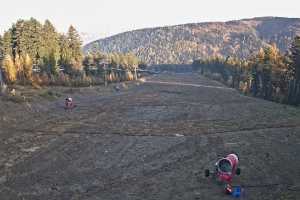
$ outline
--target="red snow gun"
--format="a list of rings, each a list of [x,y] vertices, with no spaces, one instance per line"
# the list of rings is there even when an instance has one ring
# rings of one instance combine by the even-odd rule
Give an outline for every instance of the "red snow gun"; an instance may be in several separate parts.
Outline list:
[[[208,169],[205,170],[205,176],[208,177],[212,174],[216,179],[218,181],[225,184],[225,192],[229,194],[233,193],[232,192],[232,185],[231,187],[232,180],[235,175],[240,175],[241,171],[238,167],[239,160],[237,155],[235,154],[230,154],[225,157],[218,160],[215,164],[215,170],[212,172]]]

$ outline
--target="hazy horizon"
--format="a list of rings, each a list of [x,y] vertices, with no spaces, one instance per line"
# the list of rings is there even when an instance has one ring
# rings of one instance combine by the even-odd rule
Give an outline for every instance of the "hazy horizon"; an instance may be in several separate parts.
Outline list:
[[[19,19],[27,19],[33,17],[42,22],[48,18],[60,32],[65,32],[72,23],[84,37],[85,43],[89,41],[114,35],[122,32],[145,28],[165,26],[190,23],[194,23],[237,20],[247,18],[271,16],[278,17],[300,18],[300,13],[298,10],[300,3],[296,3],[292,0],[278,1],[260,1],[256,0],[250,1],[233,0],[223,1],[211,0],[206,2],[202,2],[195,0],[188,0],[175,2],[170,0],[161,1],[157,0],[150,1],[134,0],[120,1],[115,0],[107,1],[87,0],[83,2],[73,2],[69,0],[63,1],[55,0],[42,2],[35,0],[29,0],[25,1],[16,1],[4,2],[3,8],[8,8],[2,10],[0,22],[0,32],[1,34]]]

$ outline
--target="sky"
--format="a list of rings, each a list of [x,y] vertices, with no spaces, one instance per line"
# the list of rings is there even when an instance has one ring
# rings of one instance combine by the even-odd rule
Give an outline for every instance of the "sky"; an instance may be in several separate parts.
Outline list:
[[[18,19],[29,19],[31,16],[41,21],[48,19],[56,26],[59,32],[66,32],[70,24],[74,25],[77,30],[84,35],[85,42],[109,36],[126,31],[143,28],[190,23],[213,21],[224,21],[265,16],[295,17],[300,18],[300,0],[2,0],[1,4],[0,21],[0,32],[1,34],[11,26]]]

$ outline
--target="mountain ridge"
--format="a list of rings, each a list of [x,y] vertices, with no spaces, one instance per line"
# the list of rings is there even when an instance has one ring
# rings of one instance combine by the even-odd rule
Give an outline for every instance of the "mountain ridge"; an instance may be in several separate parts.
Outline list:
[[[132,52],[145,62],[149,64],[184,64],[191,63],[193,59],[206,58],[213,56],[230,56],[242,58],[246,58],[257,51],[268,43],[275,43],[282,52],[286,51],[294,37],[300,33],[300,18],[270,17],[256,17],[247,19],[235,20],[224,22],[209,22],[191,23],[168,26],[164,26],[151,28],[145,28],[121,33],[86,44],[83,49],[85,53],[93,51],[112,52],[121,52],[123,53]]]

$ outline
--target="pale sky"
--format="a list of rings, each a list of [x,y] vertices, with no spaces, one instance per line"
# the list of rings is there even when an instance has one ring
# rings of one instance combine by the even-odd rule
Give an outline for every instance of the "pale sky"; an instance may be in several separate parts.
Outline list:
[[[13,22],[20,18],[25,19],[33,17],[41,21],[48,19],[55,25],[60,32],[65,32],[70,24],[73,24],[80,33],[88,33],[92,38],[90,39],[96,39],[135,29],[187,23],[191,23],[213,21],[226,21],[230,20],[266,16],[295,17],[300,19],[300,0],[83,0],[79,1],[73,0],[2,0],[1,4],[0,21],[0,33],[9,28]]]

